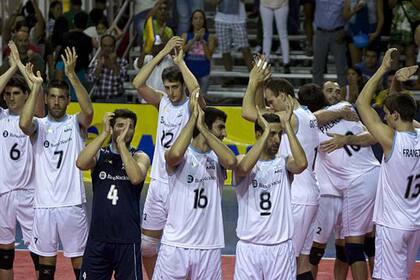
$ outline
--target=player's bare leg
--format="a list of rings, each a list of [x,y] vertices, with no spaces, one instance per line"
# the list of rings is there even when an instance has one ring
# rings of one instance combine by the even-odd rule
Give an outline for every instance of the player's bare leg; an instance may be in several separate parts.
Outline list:
[[[323,256],[325,252],[326,244],[319,243],[317,242],[313,242],[313,243],[310,254],[311,271],[314,279],[316,279],[317,276],[319,263]]]
[[[163,233],[163,230],[152,230],[142,229],[142,259],[143,265],[146,271],[146,273],[149,279],[152,279],[153,274],[157,259],[157,247]],[[145,242],[144,237],[148,238],[151,243],[147,244],[145,244]],[[152,243],[156,243],[156,244],[152,244]],[[144,247],[146,246],[147,248]]]
[[[54,278],[55,271],[56,267],[56,256],[51,257],[47,257],[41,256],[39,258],[40,265],[39,270],[39,280],[53,280]]]
[[[334,265],[334,279],[339,280],[346,280],[348,271],[349,269],[349,265],[348,265],[344,250],[345,246],[345,242],[344,239],[336,239],[335,246],[336,244],[336,257]]]
[[[78,280],[80,276],[80,271],[82,263],[82,258],[81,256],[79,257],[75,257],[71,258],[72,266],[75,274],[76,280]]]
[[[307,280],[314,279],[311,272],[311,265],[309,261],[309,255],[300,254],[297,259],[297,280]]]
[[[0,244],[0,279],[9,280],[13,280],[13,267],[14,255],[14,251],[15,247],[13,242],[9,244]]]
[[[361,236],[357,236],[345,237],[346,246],[345,244],[346,251],[346,255],[351,268],[353,279],[358,280],[363,280],[368,279],[367,264],[365,259],[364,250],[364,245],[365,235]]]

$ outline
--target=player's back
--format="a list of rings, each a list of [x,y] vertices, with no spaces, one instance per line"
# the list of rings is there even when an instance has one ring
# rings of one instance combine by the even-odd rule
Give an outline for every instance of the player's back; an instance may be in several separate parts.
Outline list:
[[[65,115],[62,120],[58,121],[50,120],[47,116],[41,119],[37,119],[37,128],[36,137],[34,142],[35,162],[35,171],[34,175],[36,184],[35,201],[35,207],[46,208],[79,205],[86,202],[82,174],[75,164],[78,155],[84,146],[84,141],[78,120],[77,115]]]
[[[374,221],[381,225],[404,230],[416,230],[420,229],[420,129],[417,129],[413,132],[403,132],[395,131],[392,150],[388,157],[384,157],[381,165],[374,214]]]
[[[158,123],[156,135],[156,141],[150,177],[153,179],[167,182],[168,178],[168,175],[166,171],[166,164],[164,156],[165,151],[170,148],[189,119],[189,100],[187,97],[182,104],[174,105],[170,102],[169,98],[165,94],[162,98],[159,106]]]
[[[139,208],[140,198],[143,182],[138,185],[133,185],[130,181],[125,170],[121,156],[113,152],[109,146],[100,150],[99,158],[95,167],[92,171],[93,201],[92,206],[92,216],[89,237],[95,241],[124,243],[140,242],[140,212]],[[130,153],[134,156],[135,150],[130,148]]]
[[[33,185],[32,183],[34,162],[32,145],[28,136],[23,133],[19,126],[19,115],[10,114],[9,110],[4,110],[0,108],[0,131],[2,134],[0,137],[0,151],[2,166],[0,169],[0,194],[1,194],[18,189],[33,189]]]
[[[216,154],[212,151],[206,153],[202,153],[189,146],[184,156],[184,161],[179,165],[174,173],[169,176],[169,201],[168,218],[163,232],[162,243],[173,246],[180,247],[198,249],[210,249],[223,248],[224,244],[223,225],[221,203],[222,188],[224,184],[225,172],[219,164]]]
[[[276,159],[266,161],[260,160],[258,161],[248,176],[234,179],[234,186],[238,202],[238,220],[236,232],[239,239],[247,242],[251,242],[255,244],[268,245],[278,244],[292,238],[293,230],[293,221],[290,200],[290,184],[287,172],[285,158],[281,157],[274,158]]]

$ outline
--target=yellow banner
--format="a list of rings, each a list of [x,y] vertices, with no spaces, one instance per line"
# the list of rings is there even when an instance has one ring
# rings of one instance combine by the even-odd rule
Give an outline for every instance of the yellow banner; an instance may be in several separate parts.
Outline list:
[[[120,104],[98,103],[94,103],[94,118],[89,129],[89,137],[88,142],[96,137],[102,130],[102,118],[105,112],[112,112],[117,109],[128,109],[136,113],[137,117],[137,123],[135,132],[132,143],[132,146],[147,153],[151,159],[153,158],[154,146],[156,142],[156,135],[158,111],[154,106],[143,104]],[[226,129],[227,133],[224,143],[228,145],[236,155],[245,153],[251,144],[255,142],[253,123],[244,120],[241,116],[241,107],[219,106],[217,108],[224,111],[227,115]],[[68,110],[68,114],[74,114],[80,111],[79,103],[71,103]],[[90,181],[90,174],[85,173],[85,179]],[[230,173],[226,183],[230,184]]]

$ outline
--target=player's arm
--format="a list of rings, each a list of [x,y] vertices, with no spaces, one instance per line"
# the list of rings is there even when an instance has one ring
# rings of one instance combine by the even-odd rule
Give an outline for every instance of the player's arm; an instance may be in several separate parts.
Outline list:
[[[128,149],[127,144],[125,139],[129,128],[129,123],[127,122],[123,131],[116,139],[117,146],[119,151],[128,177],[129,177],[130,181],[133,185],[137,185],[141,183],[146,177],[148,169],[150,165],[150,161],[148,156],[144,153],[136,153],[133,157]]]
[[[231,149],[230,149],[224,144],[212,133],[210,131],[204,121],[204,113],[202,109],[198,108],[197,128],[204,137],[210,147],[216,154],[219,160],[220,165],[225,169],[235,170],[237,164],[237,160],[234,154]]]
[[[268,124],[266,120],[262,116],[261,112],[258,109],[258,121],[260,125],[264,131],[262,135],[258,138],[256,142],[248,152],[247,154],[238,159],[238,163],[236,168],[235,173],[237,177],[244,177],[248,175],[252,170],[257,162],[264,148],[266,142],[270,133],[270,129]]]
[[[256,100],[257,96],[264,98],[262,91],[262,86],[264,82],[271,77],[271,70],[266,61],[263,57],[259,57],[255,63],[250,73],[249,81],[244,98],[242,104],[242,117],[247,120],[253,122],[257,121],[257,117]],[[263,104],[259,104],[260,108],[264,108]],[[258,90],[258,95],[256,94]]]
[[[74,46],[71,50],[68,46],[65,50],[65,57],[62,55],[61,57],[64,63],[65,67],[65,73],[75,91],[76,96],[81,110],[78,114],[78,119],[79,123],[83,128],[87,129],[90,125],[92,121],[93,117],[93,107],[89,95],[87,91],[78,78],[76,74],[75,69],[77,58],[75,47]]]
[[[301,145],[296,136],[294,128],[292,126],[291,122],[293,111],[293,106],[292,97],[288,96],[286,103],[286,109],[285,114],[281,115],[281,122],[284,131],[285,131],[289,141],[290,148],[292,155],[287,158],[287,169],[290,173],[294,174],[298,174],[302,172],[307,168],[308,162],[304,151]]]
[[[153,105],[158,108],[162,97],[162,93],[146,85],[147,80],[157,65],[171,52],[174,47],[182,47],[183,42],[182,38],[176,36],[171,38],[162,50],[148,63],[142,66],[139,72],[134,79],[132,83],[137,90],[141,98],[143,98],[149,104]]]
[[[8,68],[6,72],[3,73],[0,77],[0,93],[2,93],[5,87],[8,82],[16,72],[18,68],[17,65],[17,63],[13,56],[10,55],[9,58],[9,63],[10,67]],[[9,44],[10,46],[10,43]]]
[[[196,102],[194,106],[194,109],[187,123],[181,131],[179,135],[176,139],[174,143],[170,148],[170,149],[165,152],[165,159],[168,171],[173,172],[176,168],[182,161],[185,153],[187,149],[191,142],[193,135],[194,129],[196,125],[198,114],[198,103]]]
[[[104,127],[103,131],[82,150],[79,154],[76,161],[76,165],[79,169],[83,170],[87,170],[92,169],[96,166],[97,160],[97,155],[104,143],[112,133],[112,130],[110,125],[110,121],[115,114],[108,112],[104,114],[103,121],[103,127]]]
[[[376,72],[368,81],[359,95],[356,101],[356,105],[360,116],[364,124],[375,139],[379,142],[383,149],[385,155],[388,155],[392,148],[394,133],[393,129],[387,125],[384,124],[377,113],[370,105],[370,103],[373,97],[374,93],[384,74],[390,69],[392,60],[391,57],[392,53],[397,50],[395,48],[391,48],[386,52],[381,65]]]
[[[343,135],[332,133],[327,133],[327,135],[332,138],[321,143],[320,144],[320,150],[325,152],[330,153],[346,145],[356,145],[360,146],[365,147],[373,145],[377,143],[376,139],[367,131],[361,133],[356,135]]]
[[[37,71],[36,77],[33,72],[33,68],[32,64],[27,64],[25,71],[32,83],[31,93],[25,103],[19,120],[19,125],[21,129],[26,135],[31,136],[35,135],[36,129],[36,122],[33,117],[34,117],[36,101],[38,97],[43,81],[40,71]]]
[[[359,121],[359,118],[357,113],[353,110],[351,105],[349,105],[337,110],[332,110],[322,109],[315,112],[314,113],[314,114],[317,119],[318,125],[321,126],[326,124],[334,120],[339,119],[343,119],[349,121]]]

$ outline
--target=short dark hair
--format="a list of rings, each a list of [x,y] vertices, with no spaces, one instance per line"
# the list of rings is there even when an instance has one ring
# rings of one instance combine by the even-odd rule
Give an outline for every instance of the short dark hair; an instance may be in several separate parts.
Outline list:
[[[62,90],[66,91],[69,96],[69,88],[70,90],[68,83],[64,81],[55,79],[54,80],[50,80],[48,83],[47,90],[47,94],[49,93],[49,89],[54,88],[62,89]]]
[[[117,109],[113,112],[114,114],[114,115],[110,122],[111,127],[114,127],[115,123],[117,118],[130,119],[133,121],[134,125],[135,128],[137,120],[137,115],[132,111],[128,109]]]
[[[81,29],[86,29],[88,22],[89,17],[87,13],[83,11],[79,11],[74,17],[74,24],[76,28]]]
[[[113,40],[114,48],[116,45],[116,39],[113,35],[109,34],[105,34],[101,37],[100,42],[102,47],[102,43],[105,37],[106,39],[107,37],[112,39]]]
[[[221,119],[224,122],[226,122],[227,116],[225,112],[219,109],[212,107],[206,107],[204,110],[204,119],[205,123],[209,129],[211,129],[213,124],[217,119]],[[200,133],[198,129],[196,128],[195,127],[193,134],[193,138],[194,138]]]
[[[417,106],[415,101],[413,97],[407,94],[401,93],[396,94],[388,95],[384,100],[384,106],[391,112],[389,113],[397,112],[399,113],[402,120],[403,121],[408,122],[412,122],[415,118]]]
[[[51,10],[58,6],[62,6],[62,2],[61,1],[55,0],[56,1],[52,1],[49,6],[48,18],[52,19],[53,18],[53,14],[52,14]]]
[[[172,82],[180,82],[183,84],[184,84],[184,80],[181,72],[178,66],[174,65],[175,66],[171,66],[164,69],[161,76],[162,77],[162,81],[166,81],[165,80]]]
[[[27,23],[25,19],[21,19],[23,20],[20,20],[16,22],[14,31],[16,32],[21,31],[19,30],[23,27],[27,27],[29,29],[28,23]]]
[[[300,87],[298,94],[298,100],[300,104],[308,107],[311,112],[315,112],[321,109],[327,105],[327,103],[321,88],[319,85],[312,83],[308,83]]]
[[[73,5],[81,6],[82,5],[82,1],[80,0],[72,0],[69,2]]]
[[[263,118],[269,123],[280,123],[280,119],[278,115],[271,113],[265,113],[264,115],[263,113]],[[258,120],[256,120],[254,124],[254,131],[257,132],[263,133],[264,131],[262,127],[258,124]]]
[[[30,93],[30,90],[25,79],[22,75],[18,74],[16,74],[12,76],[12,77],[7,83],[5,87],[16,87],[23,91],[25,93]]]
[[[295,98],[294,89],[293,85],[287,80],[282,78],[278,79],[272,79],[268,80],[265,84],[265,89],[269,89],[273,92],[276,97],[278,97],[280,93],[285,93],[283,94],[289,95]]]

